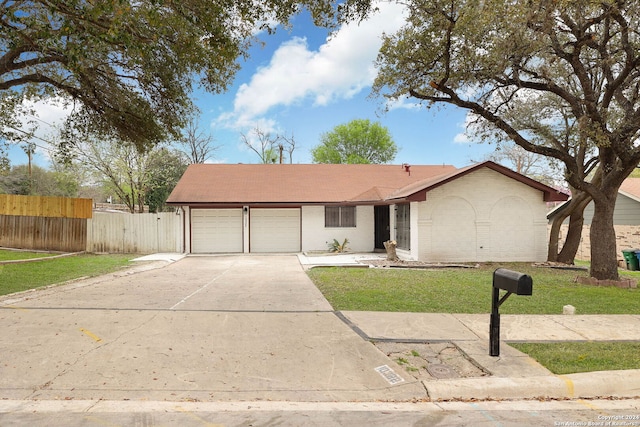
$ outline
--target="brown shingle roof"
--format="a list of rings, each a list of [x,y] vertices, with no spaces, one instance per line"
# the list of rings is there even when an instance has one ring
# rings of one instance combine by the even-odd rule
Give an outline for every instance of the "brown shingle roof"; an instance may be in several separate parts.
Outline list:
[[[411,165],[408,172],[404,166],[397,165],[289,164],[206,164],[190,165],[166,202],[174,205],[203,204],[261,204],[348,203],[371,203],[409,198],[417,193],[431,189],[483,167],[487,167],[543,192],[545,201],[557,201],[566,200],[568,196],[554,189],[493,162],[485,162],[458,169],[450,165]]]
[[[401,165],[347,165],[325,164],[196,164],[189,167],[169,197],[167,204],[238,204],[261,203],[340,203],[362,201],[374,202],[382,200],[394,191],[416,182],[453,172],[456,168],[450,165],[421,165],[411,166],[409,173]]]
[[[640,199],[640,178],[626,178],[620,187],[620,190],[636,198],[636,199]]]

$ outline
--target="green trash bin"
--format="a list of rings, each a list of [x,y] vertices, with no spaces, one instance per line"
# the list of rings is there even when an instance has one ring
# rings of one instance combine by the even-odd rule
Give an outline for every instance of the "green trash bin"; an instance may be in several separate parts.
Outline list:
[[[637,249],[634,249],[630,250],[624,250],[622,251],[627,267],[628,270],[633,271],[639,271],[640,269],[640,263],[637,257],[636,256],[636,251],[640,251]]]

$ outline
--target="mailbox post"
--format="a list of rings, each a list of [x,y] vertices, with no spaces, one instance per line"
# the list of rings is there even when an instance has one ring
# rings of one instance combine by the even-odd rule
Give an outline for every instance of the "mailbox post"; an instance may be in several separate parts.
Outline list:
[[[522,295],[532,295],[532,288],[533,284],[531,276],[503,268],[499,268],[493,272],[492,297],[492,308],[490,320],[490,356],[499,356],[500,352],[500,320],[499,307],[511,294]],[[508,292],[500,299],[500,290],[504,290]]]

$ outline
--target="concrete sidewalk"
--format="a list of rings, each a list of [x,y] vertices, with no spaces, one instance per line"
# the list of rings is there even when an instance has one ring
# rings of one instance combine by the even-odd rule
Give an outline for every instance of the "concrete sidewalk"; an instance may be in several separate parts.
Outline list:
[[[416,343],[423,342],[451,342],[467,357],[491,375],[486,377],[422,381],[431,401],[463,399],[527,399],[544,398],[561,399],[603,397],[631,397],[640,396],[640,370],[609,371],[560,375],[554,375],[527,355],[505,344],[512,342],[545,342],[640,341],[640,315],[501,315],[501,349],[499,357],[489,356],[489,315],[477,314],[398,313],[378,312],[340,312],[346,320],[363,338],[372,341]]]
[[[509,342],[555,342],[578,341],[640,341],[640,314],[636,315],[512,315],[502,314],[501,319],[501,340]],[[437,341],[446,340],[450,341],[489,340],[489,314],[450,314],[375,312],[341,312],[371,340],[384,340],[388,339],[414,341]]]

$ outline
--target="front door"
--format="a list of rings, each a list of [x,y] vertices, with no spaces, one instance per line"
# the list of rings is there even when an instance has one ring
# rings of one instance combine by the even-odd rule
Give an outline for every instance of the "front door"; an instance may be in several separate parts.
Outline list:
[[[374,209],[375,235],[375,249],[385,249],[384,243],[390,239],[390,210],[389,206],[375,206]]]

